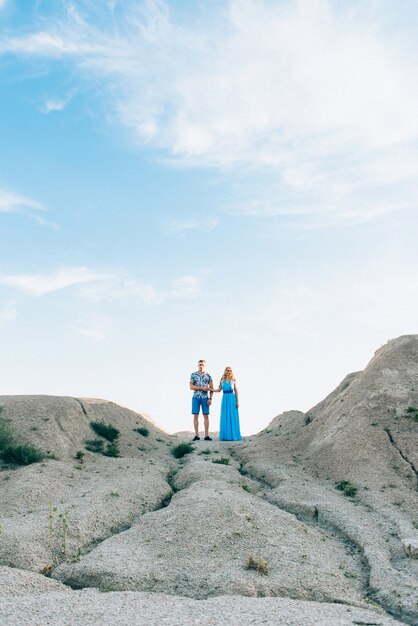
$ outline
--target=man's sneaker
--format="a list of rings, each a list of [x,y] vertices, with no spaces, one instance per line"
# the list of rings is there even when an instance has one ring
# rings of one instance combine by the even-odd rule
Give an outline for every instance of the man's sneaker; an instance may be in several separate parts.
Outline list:
[[[200,439],[200,437],[196,435],[193,439],[193,441],[199,441]]]
[[[205,436],[204,439],[206,441],[212,441],[212,438],[208,436]]]

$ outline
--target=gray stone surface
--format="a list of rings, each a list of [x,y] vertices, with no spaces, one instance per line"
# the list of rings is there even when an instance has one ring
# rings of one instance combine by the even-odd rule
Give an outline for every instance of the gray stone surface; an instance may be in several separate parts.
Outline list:
[[[18,596],[52,592],[69,592],[72,590],[58,582],[36,573],[3,566],[0,566],[0,597]],[[1,608],[0,611],[1,616]]]
[[[78,587],[95,586],[116,590],[156,591],[201,599],[215,595],[239,595],[250,596],[287,595],[308,599],[362,603],[362,570],[357,558],[338,542],[298,520],[292,515],[246,491],[242,487],[246,482],[235,468],[223,465],[215,465],[206,457],[191,458],[175,480],[176,485],[187,484],[193,480],[189,486],[174,495],[169,506],[163,510],[144,515],[132,528],[103,542],[78,562],[63,564],[55,570],[54,576],[67,584]],[[245,568],[250,554],[267,562],[269,574],[265,575]]]
[[[0,567],[0,621],[9,624],[286,624],[394,624],[387,613],[408,624],[418,623],[417,495],[418,425],[411,407],[418,407],[418,335],[396,338],[381,348],[363,372],[348,375],[337,388],[307,414],[292,410],[276,417],[264,431],[242,442],[198,442],[192,454],[177,462],[170,451],[183,437],[165,435],[139,414],[102,400],[32,396],[0,396],[1,416],[7,418],[20,439],[54,453],[57,458],[22,468],[0,467]],[[74,459],[75,452],[84,449],[85,439],[96,438],[88,423],[101,418],[119,428],[122,458],[110,458],[87,452],[82,463]],[[78,587],[98,588],[106,593],[90,590],[55,592],[50,589],[61,582]],[[357,492],[349,497],[336,488],[338,481],[349,481]],[[267,563],[263,571],[248,569],[249,556]],[[134,431],[138,426],[150,429],[148,438]],[[54,581],[32,572],[52,573]]]
[[[219,597],[201,601],[156,593],[120,592],[100,593],[95,590],[83,590],[71,594],[51,593],[37,596],[20,598],[10,598],[0,603],[0,619],[8,626],[79,626],[83,624],[90,626],[110,625],[115,626],[219,626],[227,624],[231,626],[267,625],[276,626],[352,626],[356,624],[375,626],[394,626],[401,623],[375,610],[368,610],[343,605],[301,601],[288,598],[247,598],[239,596]]]

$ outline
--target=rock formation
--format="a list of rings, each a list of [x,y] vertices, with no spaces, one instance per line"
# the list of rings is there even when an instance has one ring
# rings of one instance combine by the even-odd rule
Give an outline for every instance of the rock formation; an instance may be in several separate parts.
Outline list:
[[[417,493],[418,443],[418,336],[403,336],[381,347],[364,371],[349,375],[326,399],[306,413],[290,411],[276,417],[264,431],[241,442],[197,442],[192,452],[177,460],[172,453],[180,438],[163,433],[141,415],[102,400],[30,396],[1,396],[0,419],[23,441],[48,452],[51,458],[22,467],[3,462],[0,475],[0,621],[12,625],[44,623],[65,624],[298,624],[415,624],[418,620],[418,516]],[[119,431],[115,456],[106,456],[107,438],[92,431],[90,422],[103,422]],[[86,450],[86,440],[101,440],[98,452]]]

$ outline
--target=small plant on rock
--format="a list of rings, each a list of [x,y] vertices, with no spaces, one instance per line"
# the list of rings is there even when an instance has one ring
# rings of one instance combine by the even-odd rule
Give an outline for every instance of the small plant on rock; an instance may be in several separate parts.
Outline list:
[[[21,445],[11,445],[7,447],[2,451],[1,455],[4,461],[13,465],[28,465],[39,462],[45,459],[48,455],[34,446],[29,444],[23,444]]]
[[[230,465],[230,458],[228,457],[222,457],[218,459],[214,459],[212,462],[216,464]]]
[[[412,406],[408,406],[408,407],[406,410],[406,412],[405,417],[414,419],[414,420],[418,422],[418,410],[417,408]]]
[[[313,415],[309,413],[307,413],[305,417],[305,425],[306,425],[310,424],[313,420]]]
[[[68,523],[68,513],[65,511],[61,513],[60,512],[59,517],[61,521],[61,550],[63,555],[66,556],[67,552],[67,545]]]
[[[67,544],[69,523],[68,522],[68,511],[63,511],[57,515],[57,507],[51,502],[48,503],[48,513],[47,517],[48,523],[48,542],[53,555],[53,563],[46,565],[42,572],[46,575],[50,575],[53,566],[61,562],[62,560],[62,556],[67,557]]]
[[[182,458],[186,455],[193,452],[194,450],[192,444],[188,443],[180,443],[172,449],[172,453],[175,458],[178,459]]]
[[[144,427],[137,427],[139,428],[134,428],[133,431],[145,437],[148,437],[150,432],[148,428]]]
[[[48,533],[49,541],[52,545],[54,537],[54,532],[55,519],[54,515],[57,510],[57,508],[51,503],[53,502],[49,502],[48,507]]]
[[[30,444],[19,444],[9,425],[8,421],[0,416],[0,458],[6,463],[13,465],[27,465],[39,462],[50,456],[41,450]],[[2,411],[2,407],[0,407],[0,414]]]
[[[110,457],[120,457],[120,450],[118,441],[113,441],[108,444],[106,448],[103,452],[103,455]]]
[[[267,560],[262,557],[255,556],[251,553],[247,557],[246,568],[248,570],[253,570],[257,571],[262,574],[267,575],[268,573],[268,564]]]
[[[337,489],[343,492],[343,494],[347,497],[353,497],[357,494],[358,487],[349,481],[340,481],[336,483],[336,489]]]
[[[86,440],[85,444],[85,448],[89,451],[98,453],[102,453],[104,449],[104,444],[103,440],[98,439],[94,439],[92,440]]]
[[[10,428],[8,423],[4,418],[0,417],[0,454],[5,449],[12,445],[14,443],[14,439]]]
[[[96,434],[102,437],[111,442],[117,439],[120,433],[121,432],[110,424],[106,424],[103,420],[99,421],[93,421],[89,424]]]

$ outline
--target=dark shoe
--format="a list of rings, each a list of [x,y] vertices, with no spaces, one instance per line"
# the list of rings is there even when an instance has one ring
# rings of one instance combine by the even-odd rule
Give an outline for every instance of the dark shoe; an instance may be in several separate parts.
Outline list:
[[[208,441],[212,441],[212,438],[208,436],[207,436],[203,438],[205,439],[203,440]]]
[[[196,435],[193,439],[193,441],[199,441],[200,439],[200,437]]]

